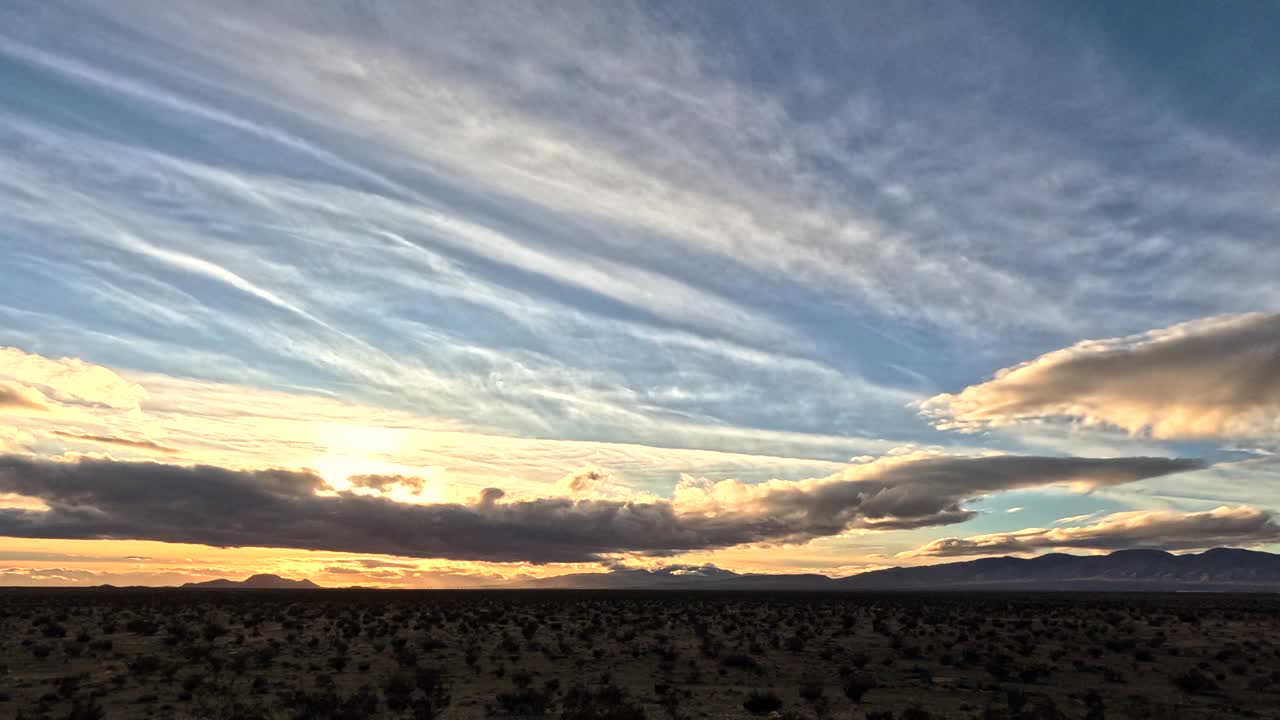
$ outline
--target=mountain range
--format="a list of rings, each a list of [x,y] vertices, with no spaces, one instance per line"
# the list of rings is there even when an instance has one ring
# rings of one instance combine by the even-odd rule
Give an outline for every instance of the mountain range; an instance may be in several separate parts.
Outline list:
[[[271,574],[257,574],[240,581],[225,579],[217,579],[211,581],[186,583],[181,587],[185,588],[234,589],[320,589],[322,587],[307,579],[294,580]]]
[[[673,565],[653,570],[622,568],[602,573],[581,573],[507,583],[489,589],[737,590],[748,591],[967,591],[993,590],[1054,591],[1175,591],[1280,592],[1280,554],[1218,547],[1198,554],[1174,554],[1157,550],[1119,550],[1106,555],[1082,556],[1058,553],[1029,558],[999,557],[915,567],[895,567],[839,578],[816,574],[742,574],[710,565]],[[258,574],[241,581],[224,579],[184,584],[183,588],[241,589],[322,589],[308,579],[292,580],[269,574]]]
[[[767,590],[891,591],[914,590],[939,590],[1226,591],[1280,592],[1280,555],[1238,549],[1218,548],[1195,554],[1176,555],[1158,550],[1120,550],[1107,555],[1081,556],[1057,553],[1030,558],[999,557],[915,567],[894,567],[836,579],[817,574],[776,575],[740,574],[711,566],[672,566],[656,570],[620,569],[606,573],[574,574],[523,582],[518,588]]]

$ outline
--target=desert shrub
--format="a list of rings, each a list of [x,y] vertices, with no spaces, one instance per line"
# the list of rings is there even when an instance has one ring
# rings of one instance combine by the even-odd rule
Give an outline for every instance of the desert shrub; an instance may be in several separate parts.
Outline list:
[[[824,688],[822,684],[814,681],[808,681],[801,685],[799,692],[801,698],[810,703],[815,704],[824,699]]]
[[[134,618],[126,623],[125,628],[129,632],[141,635],[153,635],[157,633],[159,629],[159,625],[153,621],[141,618]]]
[[[875,688],[877,684],[874,677],[865,673],[855,673],[846,679],[843,684],[842,689],[845,695],[851,702],[856,704],[861,702],[866,693]]]
[[[532,688],[527,688],[498,693],[495,698],[502,715],[515,716],[541,716],[546,714],[554,699],[550,693]]]
[[[720,664],[726,668],[741,669],[751,671],[757,671],[761,669],[759,664],[752,656],[744,654],[730,654],[721,658]]]
[[[931,720],[932,714],[918,703],[911,705],[903,712],[901,720]]]
[[[751,693],[743,703],[743,708],[752,714],[759,715],[765,715],[780,710],[783,704],[781,700],[776,694],[771,691],[764,692],[758,691],[752,691]]]
[[[222,625],[216,622],[209,622],[204,625],[202,629],[202,637],[208,642],[212,642],[226,633],[227,629]]]
[[[152,655],[140,655],[129,662],[129,673],[136,675],[149,675],[160,669],[161,663],[159,657]]]
[[[293,720],[360,720],[376,715],[379,705],[377,693],[370,686],[363,686],[348,696],[339,696],[332,688],[307,692],[295,692],[290,700]]]
[[[409,707],[414,687],[409,678],[403,673],[398,672],[391,675],[387,680],[383,688],[384,695],[388,708],[394,711],[402,711]]]
[[[1213,678],[1207,675],[1197,668],[1193,668],[1172,678],[1173,684],[1184,692],[1191,694],[1201,694],[1213,692],[1218,689],[1218,684]]]
[[[93,700],[87,701],[78,701],[74,703],[70,712],[67,717],[67,720],[103,720],[106,716],[105,711]]]
[[[233,699],[218,705],[201,704],[194,716],[204,720],[272,720],[272,716],[262,709],[244,704],[238,700]]]
[[[1026,706],[1028,702],[1028,698],[1025,692],[1018,688],[1006,688],[1006,704],[1011,712],[1016,714],[1021,712]]]
[[[645,712],[641,705],[632,701],[624,690],[612,683],[595,688],[589,688],[579,685],[572,686],[565,694],[561,715],[562,720],[645,720]]]
[[[77,676],[63,676],[56,680],[55,685],[58,696],[68,699],[75,695],[80,686],[81,678]]]

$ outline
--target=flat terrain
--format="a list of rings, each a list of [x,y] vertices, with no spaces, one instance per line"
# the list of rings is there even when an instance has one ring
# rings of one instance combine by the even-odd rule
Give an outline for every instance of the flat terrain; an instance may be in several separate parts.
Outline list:
[[[907,719],[940,718],[1280,718],[1280,597],[1272,595],[1162,594],[854,594],[528,591],[484,592],[4,589],[0,591],[0,718],[536,718],[717,718],[746,717]]]

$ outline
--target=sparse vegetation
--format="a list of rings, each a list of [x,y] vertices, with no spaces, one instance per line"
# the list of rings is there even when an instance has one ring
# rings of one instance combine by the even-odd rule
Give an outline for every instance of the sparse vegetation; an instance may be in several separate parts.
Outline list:
[[[1028,720],[1032,718],[1280,718],[1280,599],[1261,595],[899,595],[616,592],[491,592],[34,590],[0,589],[0,718],[63,720],[167,717],[254,720],[400,718],[420,720],[543,717],[565,720],[692,720],[699,718],[774,717],[790,720]]]

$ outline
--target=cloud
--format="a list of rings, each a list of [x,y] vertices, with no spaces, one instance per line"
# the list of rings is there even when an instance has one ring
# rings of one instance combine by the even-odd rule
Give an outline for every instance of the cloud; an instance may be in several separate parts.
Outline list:
[[[935,418],[941,427],[969,430],[1043,418],[1064,417],[1116,426],[1134,434],[1147,433],[1157,438],[1266,438],[1280,434],[1280,314],[1255,313],[1214,317],[1120,338],[1085,341],[1000,371],[990,381],[969,387],[958,394],[940,394],[923,403],[924,413]]]
[[[597,465],[589,464],[560,477],[553,486],[553,493],[574,497],[589,497],[638,498],[645,493],[638,493],[619,482],[612,472]]]
[[[20,384],[0,381],[0,408],[12,408],[25,410],[48,411],[50,408],[44,395],[34,388],[29,388]]]
[[[82,434],[68,431],[52,430],[51,434],[56,436],[78,441],[124,447],[165,454],[179,454],[180,450],[154,441],[143,439],[134,439],[110,435]]]
[[[152,560],[150,556],[118,555],[91,555],[72,553],[24,550],[0,550],[0,561],[43,562],[113,563],[131,563],[146,562]]]
[[[40,499],[48,510],[0,509],[0,536],[37,538],[156,540],[222,546],[280,547],[465,560],[548,562],[583,562],[618,553],[660,555],[754,543],[796,543],[853,529],[894,529],[958,523],[974,515],[962,505],[967,499],[1004,490],[1059,484],[1085,488],[1119,484],[1200,467],[1199,461],[1155,458],[1094,459],[994,456],[973,458],[921,455],[889,458],[827,478],[745,485],[736,481],[685,481],[671,500],[635,501],[557,497],[507,501],[501,488],[486,488],[474,503],[411,504],[354,493],[329,491],[321,477],[309,471],[245,470],[94,459],[60,462],[0,455],[0,490]]]
[[[415,564],[377,559],[366,559],[368,558],[351,561],[355,564],[364,569],[399,568],[404,569],[412,569],[417,567]]]
[[[61,92],[6,114],[4,236],[58,239],[11,255],[51,299],[11,283],[4,305],[36,310],[26,323],[64,322],[43,336],[85,352],[179,374],[261,373],[275,387],[302,382],[339,392],[383,393],[416,408],[516,435],[615,439],[688,412],[704,425],[816,429],[853,436],[885,425],[883,406],[867,412],[871,386],[853,379],[877,366],[882,343],[862,343],[853,327],[942,326],[904,366],[939,373],[920,359],[967,333],[1024,328],[1150,328],[1172,312],[1159,302],[1125,302],[1129,294],[1203,303],[1206,312],[1274,305],[1277,291],[1259,257],[1274,226],[1274,164],[1263,155],[1203,142],[1202,125],[1167,117],[1165,103],[1150,107],[1089,49],[1026,47],[1026,35],[968,9],[894,18],[854,48],[846,41],[859,21],[757,9],[738,23],[716,21],[723,8],[667,14],[622,4],[555,13],[512,8],[477,22],[446,8],[296,11],[216,4],[150,10],[109,2],[33,13],[25,5],[7,11],[5,54],[34,87]],[[978,60],[961,74],[920,72],[934,63],[892,64],[903,81],[884,82],[878,71],[907,47],[929,57],[964,55]],[[103,94],[118,99],[121,110],[76,127],[57,120],[58,108]],[[368,342],[313,328],[298,333],[271,311],[287,302]],[[766,44],[790,37],[813,38],[800,55]],[[843,332],[833,334],[818,307],[841,308]],[[1218,242],[1188,242],[1211,219]],[[737,26],[751,39],[702,35]],[[1061,109],[1080,113],[1091,122],[1060,123]],[[1099,140],[1087,130],[1125,118]],[[1142,156],[1117,164],[1115,146]],[[991,82],[1026,96],[1013,104]],[[585,342],[545,343],[547,337],[580,337]],[[221,362],[189,363],[202,350]],[[489,62],[496,46],[512,62]]]
[[[1035,528],[961,538],[942,538],[898,555],[906,558],[1027,553],[1056,548],[1111,550],[1140,548],[1170,550],[1200,549],[1221,546],[1255,545],[1280,541],[1280,529],[1269,512],[1242,505],[1235,507],[1222,506],[1205,512],[1135,511],[1110,514],[1089,525],[1065,528]]]
[[[776,477],[791,479],[826,475],[845,466],[828,458],[846,458],[853,449],[874,453],[902,444],[898,441],[695,424],[686,419],[678,422],[678,446],[654,444],[659,438],[640,437],[649,444],[556,439],[461,431],[454,421],[340,399],[316,391],[290,392],[132,371],[123,377],[145,391],[145,408],[124,410],[102,406],[62,406],[50,400],[53,412],[9,413],[0,427],[0,452],[27,452],[31,447],[53,454],[49,441],[96,442],[124,448],[128,442],[155,442],[155,446],[132,446],[149,454],[180,450],[185,462],[238,467],[311,467],[343,489],[349,476],[364,476],[375,482],[398,475],[408,480],[408,488],[391,487],[403,499],[406,491],[425,494],[423,500],[463,499],[501,476],[504,489],[515,494],[540,493],[564,477],[566,468],[607,468],[613,479],[600,492],[614,497],[640,495],[667,486],[682,470],[717,479],[733,477],[751,481]]]
[[[429,478],[419,476],[392,474],[394,475],[359,474],[347,476],[346,480],[354,487],[373,489],[382,492],[401,487],[416,493],[422,492],[430,481]]]
[[[774,481],[751,485],[728,479],[714,484],[687,477],[676,489],[674,503],[685,512],[712,518],[762,522],[770,526],[776,539],[804,540],[819,536],[836,534],[848,528],[901,529],[957,523],[973,517],[977,512],[962,507],[966,500],[1003,491],[1053,485],[1069,485],[1080,492],[1203,467],[1197,459],[1121,458],[1094,459],[998,455],[975,457],[959,457],[922,452],[885,458],[870,464],[856,465],[832,477],[792,482]]]
[[[75,358],[51,359],[10,347],[0,347],[0,378],[35,387],[58,401],[105,406],[118,409],[137,409],[145,394],[141,387],[126,380],[110,369]],[[27,398],[33,399],[27,387]],[[15,386],[6,384],[11,390]]]
[[[559,479],[555,485],[556,489],[567,494],[577,494],[588,493],[599,490],[612,481],[612,475],[608,470],[592,465],[588,465]]]
[[[196,572],[191,573],[166,570],[117,573],[65,567],[30,568],[18,567],[0,567],[0,586],[34,586],[38,587],[59,586],[89,586],[105,584],[120,586],[165,586],[180,585],[187,582],[211,579],[211,574]]]
[[[1092,513],[1082,514],[1060,518],[1054,521],[1054,524],[1074,524],[1089,520],[1097,516],[1100,512],[1094,512]]]

